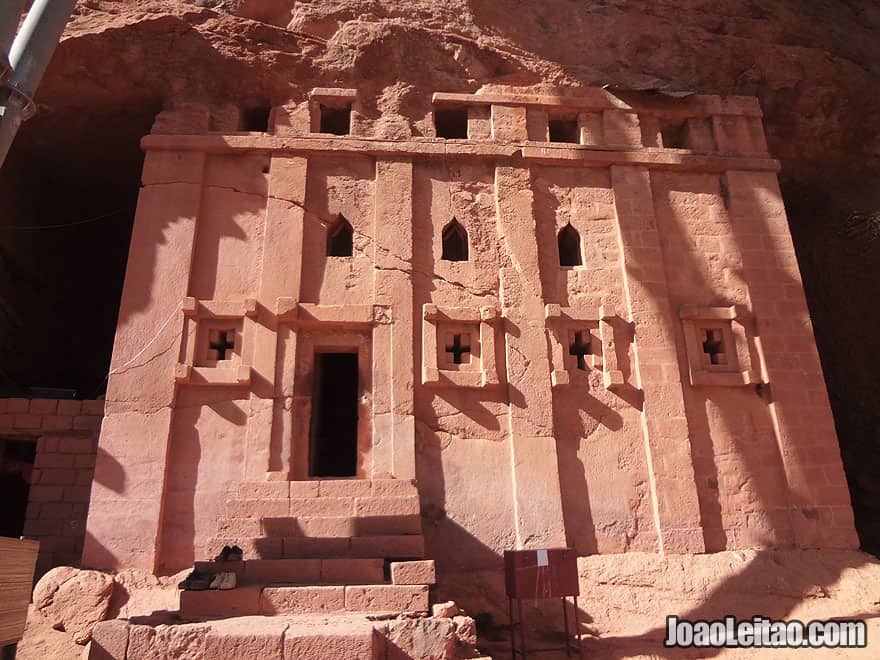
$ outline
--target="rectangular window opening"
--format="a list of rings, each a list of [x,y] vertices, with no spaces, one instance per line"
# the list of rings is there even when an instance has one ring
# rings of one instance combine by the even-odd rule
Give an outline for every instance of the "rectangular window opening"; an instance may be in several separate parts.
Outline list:
[[[244,109],[241,114],[243,130],[249,132],[268,132],[271,107],[267,105],[254,107]]]
[[[669,124],[661,126],[661,131],[662,147],[670,149],[683,149],[688,148],[686,139],[685,122]]]
[[[577,117],[561,117],[559,118],[552,118],[548,120],[549,136],[549,142],[574,143],[580,143]]]
[[[435,109],[434,116],[436,137],[449,139],[468,139],[468,112],[467,108],[445,108],[443,109]]]
[[[320,132],[335,135],[346,135],[350,134],[351,117],[351,104],[344,107],[333,107],[320,104]]]

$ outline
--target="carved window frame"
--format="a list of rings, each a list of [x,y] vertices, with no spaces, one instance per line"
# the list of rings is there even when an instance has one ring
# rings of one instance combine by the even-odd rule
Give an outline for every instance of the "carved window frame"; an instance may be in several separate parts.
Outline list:
[[[750,349],[750,335],[751,317],[737,305],[712,307],[687,304],[678,309],[683,328],[690,381],[691,386],[715,386],[730,387],[756,384],[762,382],[759,372],[753,368]],[[707,329],[721,329],[722,339],[726,346],[727,363],[715,365],[706,363],[702,342],[702,332]]]
[[[180,384],[229,386],[234,385],[249,385],[251,381],[251,365],[254,331],[252,326],[257,315],[257,304],[255,299],[246,299],[242,301],[228,301],[198,300],[192,296],[183,300],[181,307],[183,314],[182,358],[175,368],[175,381]],[[210,329],[224,326],[233,323],[236,333],[237,360],[225,360],[212,364],[204,358],[207,334]]]
[[[551,342],[551,359],[552,363],[551,382],[554,387],[568,386],[577,381],[587,379],[572,378],[573,374],[587,374],[576,368],[575,359],[569,353],[569,333],[575,331],[589,331],[591,335],[590,367],[602,372],[603,385],[608,391],[625,385],[623,374],[619,368],[614,337],[613,320],[618,316],[612,306],[604,305],[589,307],[563,307],[557,304],[547,304],[545,308],[545,317]]]
[[[498,386],[499,378],[496,357],[496,321],[500,316],[496,307],[486,306],[475,308],[438,308],[435,304],[425,303],[422,310],[423,324],[422,379],[424,385],[452,387],[480,388]],[[440,342],[446,332],[460,332],[466,329],[471,331],[471,359],[468,365],[442,365],[440,358]]]
[[[311,134],[339,138],[344,138],[351,135],[357,135],[356,125],[360,109],[357,90],[346,88],[315,88],[309,94],[309,129]],[[343,135],[321,132],[321,105],[330,108],[339,109],[348,108],[350,113],[349,120],[349,132]]]

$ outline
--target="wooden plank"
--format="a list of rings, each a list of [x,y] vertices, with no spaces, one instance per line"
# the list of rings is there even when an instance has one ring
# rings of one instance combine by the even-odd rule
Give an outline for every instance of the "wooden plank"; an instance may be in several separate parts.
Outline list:
[[[20,540],[12,538],[0,537],[0,593],[3,597],[0,601],[0,647],[18,642],[23,635],[33,583],[33,579],[39,546],[39,542],[31,540]]]

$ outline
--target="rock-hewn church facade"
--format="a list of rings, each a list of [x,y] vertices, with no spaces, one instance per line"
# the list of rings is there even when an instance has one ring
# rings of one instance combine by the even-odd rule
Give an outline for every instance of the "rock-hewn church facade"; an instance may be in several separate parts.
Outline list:
[[[433,94],[433,112],[404,126],[364,110],[356,89],[314,89],[304,101],[262,109],[183,105],[162,113],[142,145],[146,158],[111,369],[83,555],[83,566],[177,572],[234,541],[250,559],[434,559],[451,592],[470,575],[497,572],[503,549],[572,546],[582,555],[642,552],[689,554],[760,547],[853,548],[858,546],[836,435],[777,179],[778,164],[767,152],[758,103],[744,97],[622,95],[595,88],[567,96],[544,96],[501,88],[472,94]]]

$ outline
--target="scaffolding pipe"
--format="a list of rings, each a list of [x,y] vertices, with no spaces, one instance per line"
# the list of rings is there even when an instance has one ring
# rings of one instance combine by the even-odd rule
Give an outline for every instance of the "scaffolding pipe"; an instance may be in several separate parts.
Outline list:
[[[12,45],[9,56],[12,72],[6,84],[8,93],[0,122],[0,166],[1,168],[14,138],[21,123],[33,114],[34,108],[32,98],[49,63],[77,0],[35,0]],[[1,0],[6,4],[10,0]],[[17,0],[13,0],[12,4],[17,4]]]
[[[3,0],[0,3],[0,85],[6,80],[11,70],[9,59],[9,51],[19,25],[25,0]]]

